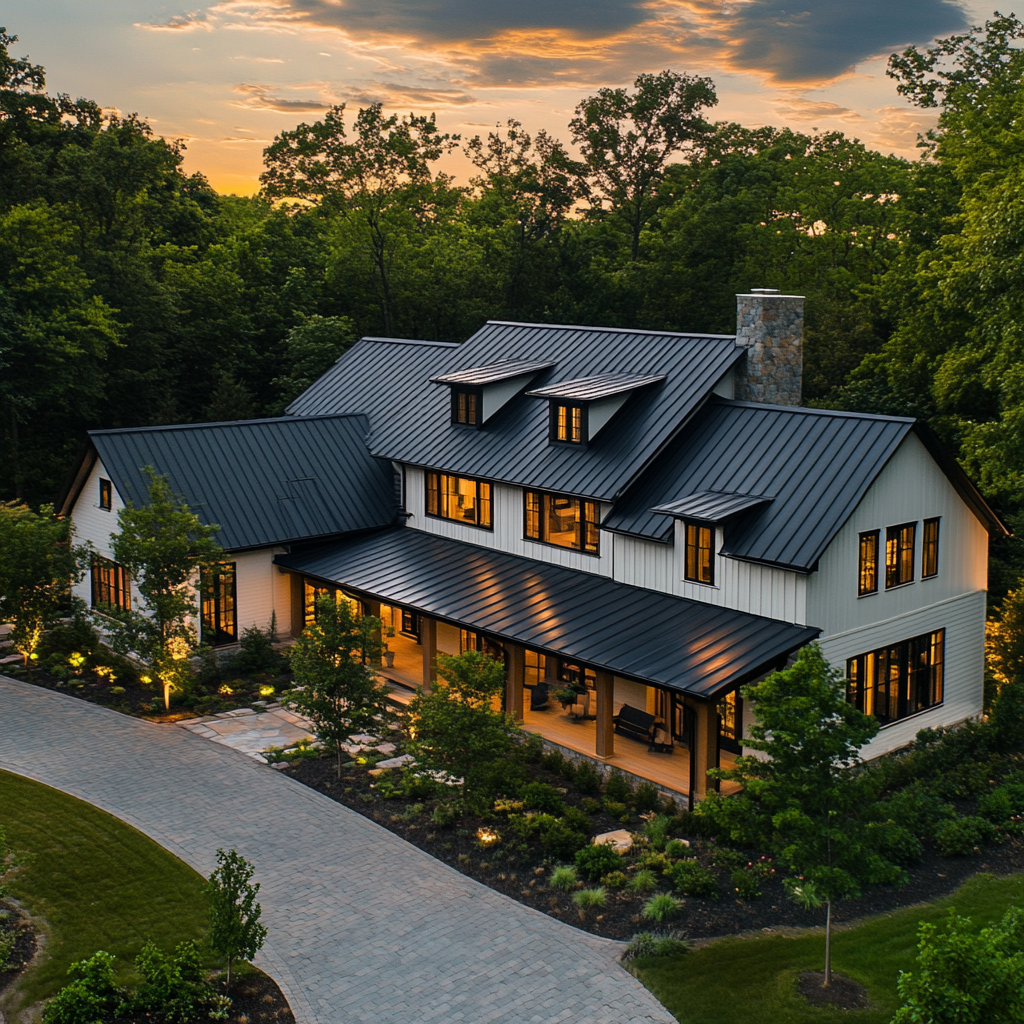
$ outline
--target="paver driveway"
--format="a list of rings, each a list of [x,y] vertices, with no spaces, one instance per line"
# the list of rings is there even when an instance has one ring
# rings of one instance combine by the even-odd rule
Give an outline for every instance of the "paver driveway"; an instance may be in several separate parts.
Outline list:
[[[459,874],[371,821],[235,751],[182,730],[144,722],[65,696],[0,676],[0,766],[75,795],[127,821],[206,875],[214,868],[216,847],[234,848],[256,864],[269,939],[258,961],[284,989],[300,1024],[492,1022],[576,1022],[580,1024],[670,1023],[673,1019],[617,962],[619,944],[592,936],[540,914]]]

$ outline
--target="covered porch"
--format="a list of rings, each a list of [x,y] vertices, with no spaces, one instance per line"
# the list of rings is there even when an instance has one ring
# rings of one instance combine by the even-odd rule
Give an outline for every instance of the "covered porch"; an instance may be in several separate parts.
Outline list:
[[[736,698],[738,687],[781,665],[789,653],[817,635],[815,630],[623,585],[602,577],[441,538],[400,527],[387,532],[343,540],[305,553],[277,556],[279,566],[293,575],[293,601],[309,606],[309,596],[326,587],[345,593],[385,623],[391,656],[379,672],[391,682],[397,701],[410,701],[415,687],[436,685],[436,654],[482,648],[503,659],[507,670],[503,706],[529,731],[571,752],[652,782],[692,804],[717,785],[706,771],[727,763],[742,747],[742,714]]]

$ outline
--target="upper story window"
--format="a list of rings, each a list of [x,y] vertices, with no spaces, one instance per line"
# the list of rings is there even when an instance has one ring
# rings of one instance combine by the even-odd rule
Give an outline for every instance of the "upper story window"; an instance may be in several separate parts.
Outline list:
[[[445,519],[489,529],[493,528],[491,483],[476,479],[431,471],[426,472],[426,514],[431,517]]]
[[[109,479],[99,478],[99,508],[105,510],[112,510],[112,485]]]
[[[859,534],[858,596],[863,596],[878,592],[878,564],[880,532],[876,530]]]
[[[91,573],[91,606],[100,610],[130,610],[131,605],[129,577],[122,566],[112,560],[97,556],[92,560]]]
[[[886,528],[886,589],[913,582],[914,576],[916,529],[916,522]]]
[[[524,538],[593,554],[599,554],[599,507],[597,502],[568,496],[539,491],[527,490],[525,494]]]
[[[473,426],[479,426],[482,419],[482,404],[480,388],[472,387],[452,387],[451,392],[451,423]]]
[[[922,579],[937,576],[939,571],[939,534],[940,518],[933,518],[923,521]]]
[[[689,581],[710,585],[714,585],[714,544],[715,532],[713,526],[687,522],[685,528],[684,578]]]
[[[554,441],[576,444],[583,444],[585,440],[584,421],[584,410],[581,405],[566,403],[552,402],[550,406],[550,439]]]
[[[944,629],[939,629],[847,660],[847,700],[866,714],[874,715],[883,725],[943,703],[944,651]]]

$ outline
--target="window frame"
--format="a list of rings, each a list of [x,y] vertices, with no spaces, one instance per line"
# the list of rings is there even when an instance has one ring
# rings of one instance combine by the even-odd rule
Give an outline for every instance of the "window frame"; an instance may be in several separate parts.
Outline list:
[[[478,386],[452,386],[450,390],[451,408],[450,412],[452,425],[477,429],[482,425],[482,388]],[[460,418],[462,411],[460,407],[463,399],[465,399],[466,418]],[[473,411],[473,418],[469,417]]]
[[[922,557],[921,580],[936,578],[939,574],[940,568],[940,554],[939,549],[941,534],[941,517],[931,517],[923,521],[922,528]],[[929,538],[930,528],[934,529],[934,537]]]
[[[105,511],[111,511],[113,507],[113,489],[111,480],[104,478],[98,478],[98,490],[99,494],[98,501],[98,508]]]
[[[424,473],[424,513],[426,517],[493,532],[494,528],[494,485],[489,481],[473,477],[427,469]],[[447,514],[443,511],[450,498],[450,491],[447,497],[442,481],[450,479],[475,484],[475,506],[478,521],[474,522],[461,517]],[[487,516],[487,522],[481,522],[485,511]],[[435,482],[432,487],[432,477]],[[486,497],[483,491],[486,487]]]
[[[203,642],[209,642],[214,648],[228,646],[238,642],[237,567],[236,561],[218,563],[216,571],[204,570],[201,574],[200,634]],[[222,625],[227,621],[231,621],[229,630]]]
[[[601,510],[599,501],[567,494],[536,489],[523,488],[523,539],[534,542],[595,557],[600,557],[600,532]],[[548,539],[546,525],[549,515],[546,503],[552,500],[566,500],[576,503],[576,535],[577,545],[566,545]],[[587,518],[588,507],[593,510],[593,518]],[[531,521],[536,519],[536,531],[532,532]],[[537,506],[531,507],[535,498]]]
[[[917,520],[886,527],[885,590],[889,590],[914,583],[916,578],[916,556]],[[909,547],[909,557],[907,557],[907,546],[903,543],[902,536],[906,530],[911,531],[911,541]],[[909,578],[903,578],[903,571],[909,566]]]
[[[870,596],[879,592],[879,554],[881,530],[876,529],[871,531],[864,531],[859,534],[858,551],[858,573],[857,577],[858,597]],[[873,563],[871,570],[873,585],[865,586],[866,565],[865,552],[865,542],[869,540],[873,541]]]
[[[588,441],[586,404],[568,400],[552,399],[549,403],[549,441],[554,444],[564,445],[575,448],[585,447]],[[561,409],[566,411],[566,437],[559,436],[561,428]],[[578,436],[571,436],[578,432]]]
[[[98,555],[94,555],[91,562],[90,576],[91,594],[91,607],[103,614],[110,614],[114,609],[128,612],[131,608],[131,581],[124,567],[112,559]],[[102,591],[114,598],[105,600],[100,597]],[[105,580],[101,577],[100,572],[110,573],[110,578]]]
[[[717,528],[715,524],[693,520],[683,520],[684,536],[683,577],[685,581],[707,586],[715,586],[715,568],[717,540]],[[700,543],[700,533],[707,530],[709,542],[707,549],[707,579],[701,577],[700,553],[702,549]],[[696,552],[693,572],[691,575],[691,550]],[[695,532],[696,542],[691,544],[691,531]]]

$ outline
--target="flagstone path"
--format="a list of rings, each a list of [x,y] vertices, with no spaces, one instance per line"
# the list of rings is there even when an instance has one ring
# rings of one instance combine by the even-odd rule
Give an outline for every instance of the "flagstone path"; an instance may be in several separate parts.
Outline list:
[[[214,868],[216,848],[234,848],[255,864],[268,940],[256,962],[280,983],[300,1024],[407,1024],[460,1022],[514,1024],[672,1024],[673,1017],[616,962],[622,946],[560,923],[469,879],[360,815],[235,750],[176,727],[148,723],[70,697],[0,676],[0,767],[77,796],[131,824],[206,875]]]

